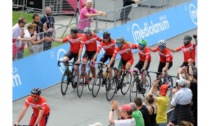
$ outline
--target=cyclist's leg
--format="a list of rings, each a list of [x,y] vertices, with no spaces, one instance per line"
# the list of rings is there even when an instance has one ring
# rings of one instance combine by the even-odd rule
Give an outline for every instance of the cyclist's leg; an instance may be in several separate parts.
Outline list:
[[[33,112],[30,120],[29,125],[32,126],[34,125],[37,119],[37,115],[36,117],[34,114]]]
[[[50,113],[46,114],[45,113],[42,117],[41,122],[40,120],[39,126],[46,126],[47,124],[47,123]]]
[[[63,61],[66,62],[65,65],[67,68],[68,64],[67,62],[71,60],[73,57],[72,52],[68,51],[65,55],[64,54]]]
[[[121,59],[118,66],[118,69],[124,69],[125,64],[124,66],[125,62],[126,63],[125,61]],[[119,70],[118,71],[118,78],[119,80],[121,76],[121,72],[123,71]]]
[[[105,53],[101,58],[99,62],[101,63],[105,63],[108,59],[109,58],[107,54]],[[111,67],[113,67],[112,65]]]
[[[111,65],[110,64],[111,68],[108,69],[109,73],[109,78],[111,81],[112,77],[112,74],[113,76],[112,71],[112,67],[113,67],[115,63],[115,59]],[[110,55],[109,59],[111,60],[112,55],[111,57]]]
[[[161,75],[163,67],[165,67],[165,63],[161,62],[159,62],[158,71],[157,75],[157,79],[161,80],[160,79],[162,78]]]
[[[125,68],[125,70],[130,70],[130,68],[132,65],[134,61],[134,59],[132,57],[130,60],[126,61]]]
[[[148,61],[147,66],[145,70],[142,74],[142,78],[143,86],[146,86],[146,80],[147,72],[149,68],[150,64],[150,61],[149,63]],[[144,63],[143,61],[142,68],[144,64]]]
[[[140,72],[140,71],[142,67],[142,66],[140,59],[136,65],[135,64],[134,71],[139,72]]]
[[[75,82],[77,82],[79,75],[79,65],[74,65],[75,75],[75,79],[74,77]],[[76,54],[72,53],[72,54],[74,58],[74,62],[73,60],[74,64],[78,59],[78,54]]]
[[[82,65],[81,70],[83,74],[86,73],[86,64],[88,61],[88,52],[86,50],[85,52],[82,59]]]
[[[97,51],[91,51],[93,52],[88,52],[88,58],[90,61],[90,63],[93,58],[96,52]],[[93,79],[94,78],[96,77],[96,73],[94,65],[91,65],[90,68],[92,75]]]

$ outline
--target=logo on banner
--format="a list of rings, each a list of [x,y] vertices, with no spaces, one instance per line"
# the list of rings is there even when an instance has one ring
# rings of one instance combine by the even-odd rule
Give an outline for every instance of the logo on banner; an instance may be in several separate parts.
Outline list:
[[[170,25],[166,15],[163,15],[159,17],[159,22],[153,23],[153,22],[151,19],[150,22],[145,22],[143,23],[143,27],[140,27],[137,23],[133,23],[132,26],[132,35],[135,42],[136,44],[137,42],[137,40],[144,39],[146,37],[153,36],[151,35],[157,34],[164,31],[168,29],[170,29]]]
[[[196,25],[197,25],[197,7],[196,9],[195,5],[191,4],[189,6],[189,11],[192,22]]]
[[[66,53],[66,50],[65,50],[62,48],[58,50],[57,57],[57,61],[60,61],[58,60],[62,61],[63,57]],[[65,67],[63,63],[61,63],[59,68],[62,74],[63,72],[64,74]]]
[[[14,67],[13,70],[12,75],[13,73],[13,87],[21,86],[22,82],[21,81],[20,74],[19,76],[18,71],[16,67]]]

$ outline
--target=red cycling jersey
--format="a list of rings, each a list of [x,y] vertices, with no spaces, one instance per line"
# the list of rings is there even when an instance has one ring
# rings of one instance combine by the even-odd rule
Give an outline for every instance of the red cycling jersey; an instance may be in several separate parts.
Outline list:
[[[151,60],[150,50],[147,46],[142,50],[140,50],[140,47],[137,43],[136,45],[137,50],[138,48],[138,52],[140,60],[140,61],[144,62],[146,59],[149,63]]]
[[[160,62],[164,62],[162,63],[168,62],[172,62],[173,58],[173,57],[170,50],[167,48],[166,48],[162,51],[159,50],[161,49],[157,46],[153,51],[153,52],[157,52],[158,51],[160,58]]]
[[[195,62],[195,58],[196,52],[195,47],[197,46],[194,44],[190,44],[186,46],[183,45],[176,49],[175,51],[177,52],[181,50],[183,51],[184,57],[184,62],[188,62],[188,58],[189,60],[190,58],[194,61],[192,62]]]
[[[102,41],[102,39],[94,33],[91,37],[90,35],[90,38],[88,38],[85,36],[83,37],[82,42],[82,47],[83,47],[85,43],[86,47],[86,50],[89,51],[96,51],[97,49],[97,41]]]
[[[130,59],[133,59],[133,55],[131,49],[135,49],[136,47],[136,45],[134,44],[127,43],[123,44],[123,47],[121,48],[115,48],[114,53],[112,57],[115,58],[116,58],[116,55],[119,54],[121,55],[121,59],[126,61]]]
[[[45,115],[49,113],[50,112],[50,108],[47,103],[45,98],[41,96],[39,96],[39,98],[37,102],[35,102],[33,101],[31,96],[28,96],[24,104],[24,106],[29,107],[29,105],[32,107],[34,115],[37,116],[38,116],[39,112],[39,110],[44,110],[44,113]]]
[[[105,51],[105,53],[112,56],[114,52],[115,48],[115,43],[116,41],[112,39],[110,40],[112,41],[107,43],[103,41],[99,44],[101,45],[98,45],[97,49],[97,53],[99,53],[102,47]]]
[[[68,41],[70,44],[70,51],[76,54],[80,53],[79,52],[79,49],[84,47],[82,46],[81,41],[84,35],[82,34],[77,34],[75,39],[73,39],[71,35],[68,36],[62,39],[62,43],[63,41],[64,43]]]

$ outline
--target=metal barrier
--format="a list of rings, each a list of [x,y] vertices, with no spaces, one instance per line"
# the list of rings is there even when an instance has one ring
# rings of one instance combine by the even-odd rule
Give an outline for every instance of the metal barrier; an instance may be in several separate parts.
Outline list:
[[[114,10],[107,12],[106,11],[107,15],[106,17],[98,16],[93,18],[89,18],[82,20],[78,21],[80,22],[84,22],[86,26],[90,25],[91,28],[96,32],[98,32],[106,30],[111,28],[116,27],[125,23],[128,22],[145,17],[147,16],[158,12],[169,8],[186,2],[190,0],[145,0],[143,1],[142,1],[138,4],[134,4],[129,6],[118,8]],[[78,25],[77,21],[77,17],[72,17],[73,20],[70,21],[69,24],[62,24],[55,26],[56,31],[55,29],[56,36],[54,35],[57,38],[62,38],[70,34],[70,29],[73,27],[77,27]],[[57,6],[56,0],[43,0],[43,4],[49,6],[51,6],[52,10],[57,13],[55,8],[61,8]],[[20,7],[24,7],[29,8],[26,4],[28,0],[13,0],[13,6],[16,5]],[[25,52],[29,51],[25,56],[33,55],[35,53],[30,52],[30,48]],[[37,35],[46,34],[44,33],[40,33]],[[53,47],[57,44],[54,44],[54,42],[52,47]],[[44,50],[41,50],[37,52],[40,52]],[[153,5],[158,5],[156,6]]]

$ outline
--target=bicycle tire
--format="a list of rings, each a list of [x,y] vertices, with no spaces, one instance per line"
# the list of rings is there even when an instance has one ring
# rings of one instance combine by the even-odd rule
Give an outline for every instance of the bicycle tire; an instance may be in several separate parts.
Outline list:
[[[137,96],[138,90],[137,91],[137,86],[138,82],[135,80],[134,80],[131,85],[130,88],[130,95],[129,99],[130,97],[130,102],[133,102],[134,100]]]
[[[173,82],[173,78],[169,76],[168,79],[168,80],[170,84],[170,88],[168,90],[169,94],[168,94],[170,101],[172,100],[172,96]]]
[[[147,73],[146,80],[146,92],[148,92],[151,88],[151,76],[148,74]]]
[[[111,82],[109,78],[108,77],[106,78],[105,89],[106,91],[110,90],[111,84]]]
[[[79,81],[77,85],[77,93],[78,97],[81,97],[82,95],[85,83],[85,82],[84,78],[86,77],[81,77],[80,80],[81,78],[81,82]]]
[[[74,89],[78,88],[77,87],[78,81],[77,83],[73,83],[75,82],[73,81],[75,76],[74,73],[75,75],[74,71],[74,67],[73,66],[71,73],[70,72],[71,75],[72,87]]]
[[[132,76],[130,72],[126,74],[130,74],[127,76],[129,77],[126,83],[124,83],[122,82],[121,94],[122,93],[124,95],[126,95],[129,90],[132,80]],[[122,81],[124,80],[127,75],[125,75],[123,80]]]
[[[117,79],[113,78],[115,79],[112,79],[112,82],[110,84],[110,89],[106,91],[106,97],[108,101],[111,101],[112,100],[114,96],[117,91]]]
[[[62,95],[66,95],[66,93],[68,88],[69,82],[70,84],[68,73],[66,72],[64,72],[63,76],[62,74],[61,85],[61,93]]]
[[[92,96],[95,97],[98,95],[101,85],[102,81],[101,83],[102,79],[101,77],[97,77],[93,84],[92,91]]]

